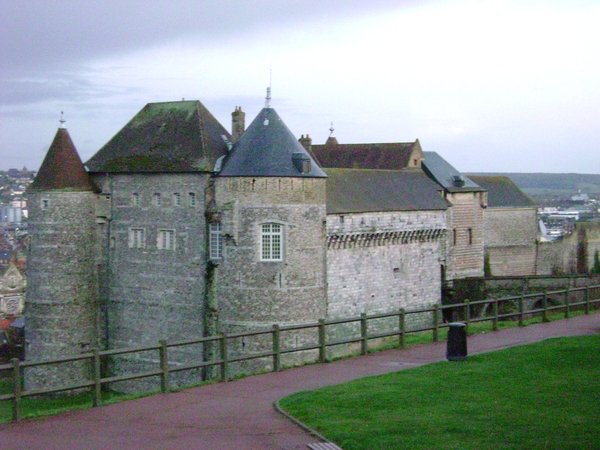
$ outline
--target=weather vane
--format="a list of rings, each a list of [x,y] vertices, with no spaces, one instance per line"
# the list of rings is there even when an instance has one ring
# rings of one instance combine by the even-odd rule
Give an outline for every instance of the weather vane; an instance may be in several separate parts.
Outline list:
[[[64,124],[66,121],[63,117],[64,111],[61,111],[61,116],[59,121],[60,123],[60,128],[64,128]]]
[[[334,131],[333,122],[331,122],[331,125],[329,129],[330,133],[329,137],[331,137]]]

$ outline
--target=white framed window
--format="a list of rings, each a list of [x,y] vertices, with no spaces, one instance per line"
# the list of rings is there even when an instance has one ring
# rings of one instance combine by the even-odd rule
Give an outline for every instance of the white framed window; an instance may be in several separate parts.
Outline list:
[[[161,194],[159,193],[154,193],[153,198],[153,202],[154,206],[161,206]]]
[[[267,223],[261,225],[261,261],[282,261],[282,226],[277,223]]]
[[[194,207],[196,206],[196,201],[197,203],[196,197],[196,193],[190,192],[189,195],[189,206]]]
[[[133,193],[132,196],[132,205],[135,206],[140,206],[140,198],[139,193]]]
[[[209,223],[209,257],[212,259],[221,259],[223,256],[223,237],[221,231],[221,225],[219,222]]]
[[[181,197],[180,193],[174,193],[173,196],[173,202],[174,206],[181,206]]]
[[[175,250],[175,230],[169,229],[159,229],[157,235],[157,248],[161,250]]]
[[[128,242],[129,248],[145,248],[145,228],[129,228],[129,237]]]

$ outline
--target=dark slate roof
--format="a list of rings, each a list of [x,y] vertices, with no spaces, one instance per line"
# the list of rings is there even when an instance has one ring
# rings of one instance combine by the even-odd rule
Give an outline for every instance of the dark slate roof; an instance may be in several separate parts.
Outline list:
[[[437,184],[432,181],[420,169],[410,169],[401,171],[362,170],[342,169],[325,169],[328,176],[327,185],[327,214],[336,214],[393,211],[446,210],[451,204],[439,195]]]
[[[34,180],[28,188],[29,191],[90,191],[99,192],[98,188],[94,185],[84,168],[82,162],[67,130],[63,128],[59,128],[50,147]]]
[[[385,170],[401,170],[407,167],[410,161],[410,157],[418,141],[410,143],[383,143],[361,144],[339,144],[336,139],[330,137],[324,145],[312,145],[311,151],[319,163],[322,167]]]
[[[449,192],[476,192],[485,190],[470,179],[461,173],[435,152],[424,152],[424,158],[422,165],[423,169],[428,176]],[[454,180],[461,180],[465,183],[461,185]]]
[[[85,164],[91,172],[187,172],[212,171],[217,159],[226,153],[227,147],[222,136],[230,140],[230,134],[200,102],[196,100],[158,103],[149,103]]]
[[[488,207],[535,207],[535,203],[516,186],[508,177],[500,176],[483,176],[469,175],[469,178],[488,191]]]
[[[327,176],[315,162],[285,124],[274,109],[264,107],[237,142],[225,160],[219,176],[235,177],[240,176],[267,177],[323,177]],[[294,162],[293,155],[299,158],[308,158],[310,162],[310,172],[302,173]]]

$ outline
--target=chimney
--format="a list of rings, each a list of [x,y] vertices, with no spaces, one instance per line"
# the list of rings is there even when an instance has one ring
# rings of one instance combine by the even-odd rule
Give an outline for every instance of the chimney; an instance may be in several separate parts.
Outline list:
[[[245,114],[242,110],[241,106],[239,107],[235,106],[235,110],[232,114],[232,139],[233,143],[237,142],[244,132],[245,130]]]
[[[312,154],[312,140],[308,134],[307,134],[305,138],[303,134],[299,140],[300,144],[306,149],[309,154]]]

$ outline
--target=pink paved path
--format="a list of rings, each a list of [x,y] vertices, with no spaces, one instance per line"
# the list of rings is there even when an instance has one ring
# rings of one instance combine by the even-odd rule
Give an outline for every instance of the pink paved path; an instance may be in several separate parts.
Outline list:
[[[6,449],[205,449],[218,450],[271,449],[307,449],[307,444],[319,441],[275,411],[273,403],[280,398],[295,392],[344,382],[357,378],[385,373],[439,361],[445,360],[446,342],[412,347],[406,350],[393,350],[326,364],[318,364],[272,373],[254,376],[235,381],[205,386],[175,393],[154,396],[107,406],[68,413],[45,419],[24,421],[0,426],[1,448]],[[600,331],[600,313],[564,320],[472,336],[468,337],[468,353],[473,354],[544,340],[551,337],[593,334]]]

